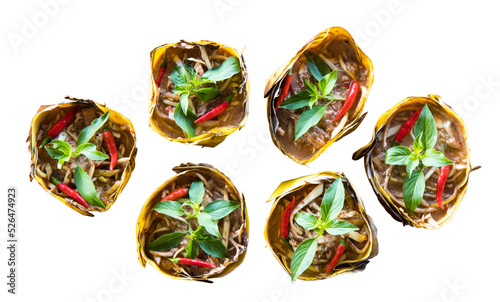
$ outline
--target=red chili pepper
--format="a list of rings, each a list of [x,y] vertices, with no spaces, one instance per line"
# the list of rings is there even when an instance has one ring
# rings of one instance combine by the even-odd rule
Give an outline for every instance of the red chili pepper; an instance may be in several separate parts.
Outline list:
[[[175,201],[185,196],[188,192],[188,188],[180,188],[175,190],[162,199],[161,201],[172,200],[170,201]]]
[[[442,202],[442,196],[444,191],[444,187],[448,177],[449,169],[449,165],[448,165],[440,168],[440,169],[437,181],[436,194],[436,199],[437,203],[441,209],[444,209]]]
[[[167,54],[165,51],[164,59],[160,66],[160,68],[157,79],[156,80],[156,85],[159,87],[161,83],[163,77],[166,71],[166,60]]]
[[[330,261],[326,269],[326,273],[330,272],[337,264],[343,254],[344,250],[345,252],[346,239],[345,237],[337,248],[337,250],[334,256]]]
[[[334,122],[342,117],[351,107],[354,103],[357,97],[359,90],[359,83],[355,80],[353,80],[350,85],[347,96],[342,107],[336,116],[332,121],[333,122]]]
[[[275,103],[275,110],[279,109],[278,108],[284,100],[288,93],[290,86],[292,77],[291,72],[292,69],[291,68],[288,74],[283,81],[281,86],[281,90],[280,94],[277,99]]]
[[[280,234],[284,239],[288,238],[289,229],[289,225],[290,215],[293,210],[295,206],[295,196],[293,196],[291,203],[286,207],[284,211],[281,219],[280,230]]]
[[[213,118],[219,115],[225,111],[229,106],[230,104],[229,100],[230,101],[234,95],[234,93],[230,95],[223,102],[194,121],[194,123],[199,123],[204,122]]]
[[[67,185],[59,181],[54,177],[52,176],[51,178],[53,183],[63,192],[86,208],[90,208],[88,204],[78,192],[72,189]]]
[[[422,106],[422,108],[416,111],[413,115],[408,118],[402,126],[401,128],[396,135],[394,140],[393,145],[399,145],[409,133],[415,123],[418,119],[423,108]]]
[[[71,121],[75,115],[78,108],[78,105],[76,105],[62,118],[58,121],[48,130],[47,135],[42,142],[39,148],[41,148],[55,137],[59,135],[62,131]]]
[[[195,266],[200,267],[204,267],[213,268],[217,267],[212,263],[210,263],[203,261],[194,259],[186,258],[170,258],[171,261],[177,264],[182,264]]]
[[[103,138],[107,149],[110,156],[110,170],[113,170],[115,165],[117,161],[117,149],[115,141],[112,133],[111,132],[107,130],[103,132]]]

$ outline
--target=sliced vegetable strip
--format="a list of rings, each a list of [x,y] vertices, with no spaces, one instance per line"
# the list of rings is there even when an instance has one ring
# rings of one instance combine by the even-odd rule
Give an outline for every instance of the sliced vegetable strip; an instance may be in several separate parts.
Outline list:
[[[76,105],[62,118],[58,121],[48,130],[47,135],[42,142],[39,148],[41,148],[48,142],[60,134],[65,127],[69,124],[75,115],[77,111],[78,107],[78,105]]]
[[[442,196],[444,191],[444,187],[446,183],[448,177],[449,169],[450,165],[448,165],[440,168],[440,169],[437,181],[436,194],[436,201],[440,208],[444,209],[442,202]]]
[[[53,183],[63,192],[86,208],[90,208],[88,204],[78,192],[72,189],[67,185],[59,181],[54,177],[52,176],[51,178]]]
[[[399,145],[409,133],[411,130],[413,126],[418,119],[423,109],[423,107],[417,111],[405,121],[401,128],[396,135],[393,145]]]
[[[290,69],[290,71],[285,78],[282,83],[280,95],[278,97],[275,103],[275,109],[276,111],[287,95],[289,90],[292,78],[291,71],[293,69]]]
[[[167,201],[165,200],[175,201],[180,198],[184,197],[188,192],[189,191],[188,188],[180,188],[175,190],[162,199],[161,201]]]
[[[294,196],[291,202],[285,209],[283,213],[280,226],[280,234],[284,239],[288,238],[289,230],[290,216],[295,206],[295,196]]]
[[[358,82],[355,80],[353,80],[350,85],[348,93],[345,101],[342,107],[338,113],[332,121],[333,122],[337,121],[339,119],[351,108],[355,101],[357,97],[359,90],[360,86]]]
[[[326,269],[326,273],[330,272],[337,264],[339,261],[345,250],[346,240],[346,238],[344,238],[338,247],[336,253],[329,263]]]
[[[115,165],[116,165],[117,159],[117,149],[115,141],[112,133],[111,132],[107,130],[103,132],[103,138],[110,157],[110,170],[113,170]]]
[[[171,261],[177,264],[191,265],[193,266],[202,267],[215,268],[216,266],[214,264],[206,262],[199,260],[187,258],[170,258]]]

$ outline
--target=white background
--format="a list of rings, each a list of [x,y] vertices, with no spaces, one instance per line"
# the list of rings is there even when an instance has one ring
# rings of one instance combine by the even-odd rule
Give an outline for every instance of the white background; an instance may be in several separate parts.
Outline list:
[[[250,1],[235,0],[110,2],[40,0],[3,2],[0,9],[1,31],[0,37],[2,158],[0,220],[0,285],[2,301],[32,301],[41,299],[55,301],[265,301],[367,301],[372,299],[388,301],[499,301],[498,286],[499,255],[498,226],[498,135],[500,82],[499,5],[491,1],[411,1],[407,0],[351,1]],[[430,93],[438,94],[464,118],[469,130],[472,164],[483,166],[471,175],[467,193],[455,217],[442,230],[432,231],[405,227],[393,220],[377,201],[364,173],[363,163],[351,161],[351,154],[370,140],[375,122],[382,113],[407,96],[422,96]],[[234,272],[212,284],[172,280],[148,266],[142,269],[137,258],[135,235],[136,220],[144,202],[157,187],[173,175],[172,167],[187,161],[210,163],[228,175],[246,196],[250,218],[250,242],[246,259]],[[288,60],[313,36],[332,25],[348,29],[373,62],[375,78],[365,109],[369,114],[357,131],[333,145],[309,166],[300,166],[279,152],[272,143],[268,130],[263,89],[267,77]],[[106,104],[128,116],[136,127],[138,151],[136,166],[128,185],[110,210],[90,218],[78,215],[28,180],[30,158],[25,141],[32,117],[40,105],[62,102],[65,95],[89,99]],[[378,226],[380,251],[363,272],[343,275],[323,281],[292,283],[266,246],[262,231],[272,204],[264,202],[281,181],[325,170],[345,172],[362,196],[368,213]],[[213,150],[167,141],[148,127],[149,77],[149,52],[156,46],[180,39],[207,39],[224,43],[244,51],[251,85],[249,119],[247,125]],[[7,294],[6,211],[8,185],[18,187],[18,295]]]

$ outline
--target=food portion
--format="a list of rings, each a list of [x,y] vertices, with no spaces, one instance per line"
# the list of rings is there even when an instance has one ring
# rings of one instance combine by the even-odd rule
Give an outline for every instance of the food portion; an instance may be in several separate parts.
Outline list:
[[[274,205],[268,218],[265,233],[266,239],[275,257],[291,276],[292,282],[297,279],[312,280],[323,279],[349,271],[364,269],[370,259],[376,256],[378,252],[378,245],[376,237],[376,229],[370,217],[365,213],[363,204],[358,195],[345,176],[329,172],[324,172],[319,174],[283,182],[272,195],[269,201],[274,201]]]
[[[137,234],[139,258],[143,266],[148,262],[162,272],[174,278],[205,281],[209,279],[223,276],[230,272],[242,262],[248,245],[248,231],[245,202],[243,197],[226,176],[211,166],[187,164],[174,168],[178,174],[162,185],[146,202],[139,217],[137,227]]]
[[[418,97],[406,99],[384,114],[377,123],[373,140],[365,147],[356,152],[352,158],[357,159],[365,156],[365,167],[370,181],[380,201],[393,217],[404,224],[431,229],[437,229],[451,219],[464,195],[471,169],[467,139],[467,132],[463,122],[438,96],[430,95],[427,97]]]
[[[271,134],[274,142],[281,151],[297,162],[304,164],[313,160],[331,144],[354,130],[361,122],[364,117],[361,113],[367,98],[369,90],[373,81],[373,68],[371,62],[357,46],[348,32],[337,26],[324,31],[303,47],[291,61],[268,80],[266,87],[265,94],[268,98],[268,116]]]
[[[246,68],[242,57],[234,49],[224,45],[209,41],[193,42],[182,41],[174,44],[168,44],[155,48],[151,53],[153,88],[153,95],[150,107],[150,124],[154,130],[170,140],[188,143],[194,143],[205,146],[215,146],[224,140],[226,136],[240,128],[245,124],[248,113],[248,86]]]
[[[96,211],[101,212],[109,209],[125,186],[135,165],[134,161],[137,150],[135,146],[135,133],[131,122],[120,114],[92,101],[69,98],[72,102],[49,106],[42,106],[33,119],[31,127],[29,140],[32,157],[30,179],[35,178],[43,188],[76,211],[84,215],[93,216],[91,212]]]

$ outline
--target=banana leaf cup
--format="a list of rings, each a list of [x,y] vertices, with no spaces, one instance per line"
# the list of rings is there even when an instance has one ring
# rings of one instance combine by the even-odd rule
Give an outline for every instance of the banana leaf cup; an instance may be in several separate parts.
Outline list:
[[[151,83],[153,92],[150,104],[150,114],[149,123],[151,128],[167,139],[173,141],[210,147],[215,147],[229,135],[245,125],[248,115],[249,85],[246,67],[243,57],[233,48],[219,43],[208,41],[189,42],[181,40],[180,42],[162,45],[152,50],[151,55]]]
[[[93,101],[66,97],[70,101],[54,105],[41,106],[31,123],[30,133],[27,139],[31,153],[30,181],[35,179],[43,189],[78,213],[88,216],[93,216],[92,212],[103,212],[108,210],[115,202],[127,183],[135,166],[135,158],[137,153],[135,132],[131,121],[119,113]],[[111,152],[107,143],[112,140],[115,150]]]
[[[470,172],[477,168],[471,167],[467,130],[463,121],[438,95],[430,95],[426,97],[410,97],[403,100],[381,116],[376,124],[372,140],[365,146],[353,154],[354,161],[363,158],[367,177],[379,201],[393,218],[405,225],[429,229],[438,229],[448,222],[457,211],[466,191]],[[398,162],[394,162],[395,156],[399,156]],[[398,155],[394,152],[403,152]]]
[[[144,267],[148,263],[162,273],[174,279],[191,280],[210,282],[210,279],[225,276],[241,264],[244,259],[248,244],[248,218],[244,197],[239,192],[229,178],[210,165],[189,163],[178,166],[173,169],[177,174],[159,187],[146,201],[139,216],[137,223],[137,241],[140,264]]]
[[[273,142],[282,152],[296,162],[302,164],[306,164],[314,160],[333,143],[352,132],[360,125],[366,114],[362,112],[374,78],[372,62],[355,43],[351,35],[344,29],[340,27],[331,27],[320,33],[300,49],[294,57],[275,72],[267,81],[265,88],[264,95],[267,99],[267,111],[269,128]]]
[[[265,238],[274,256],[286,271],[291,275],[292,279],[313,280],[326,279],[346,272],[364,270],[370,259],[378,254],[377,230],[371,218],[367,215],[362,201],[358,193],[344,174],[329,172],[319,173],[282,182],[269,198],[268,202],[274,202],[265,227]],[[299,255],[303,255],[302,247],[315,239],[317,248],[311,247],[311,258],[309,263],[301,264],[303,271],[296,271],[294,262],[298,263]],[[333,196],[331,192],[335,192],[333,203],[326,200]]]

